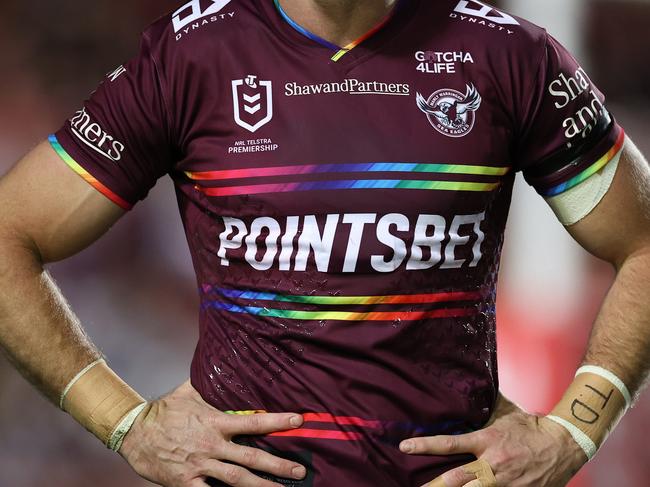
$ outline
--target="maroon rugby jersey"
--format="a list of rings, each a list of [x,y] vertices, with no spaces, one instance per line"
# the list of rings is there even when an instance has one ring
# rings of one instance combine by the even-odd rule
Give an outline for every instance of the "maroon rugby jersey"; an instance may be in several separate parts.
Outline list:
[[[601,169],[622,147],[623,133],[603,106],[604,98],[573,58],[541,28],[476,1],[402,0],[387,21],[354,48],[340,49],[304,31],[268,0],[192,0],[145,30],[139,55],[110,74],[83,107],[49,140],[67,164],[125,210],[144,197],[161,175],[173,178],[201,295],[200,336],[191,369],[191,381],[207,402],[221,410],[249,414],[258,411],[304,413],[305,425],[298,430],[245,440],[252,444],[304,462],[310,471],[306,480],[284,483],[299,486],[419,486],[468,457],[410,457],[398,452],[397,443],[410,436],[465,433],[481,427],[490,417],[498,390],[495,337],[495,289],[503,235],[515,172],[520,171],[541,195],[557,195]]]

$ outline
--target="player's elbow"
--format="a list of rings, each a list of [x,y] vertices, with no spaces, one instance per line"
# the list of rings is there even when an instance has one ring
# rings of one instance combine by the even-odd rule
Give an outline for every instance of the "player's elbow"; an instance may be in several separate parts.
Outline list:
[[[623,267],[632,266],[640,271],[650,274],[650,226],[647,231],[640,232],[625,245],[621,245],[616,249],[599,256],[602,259],[612,264],[618,274]]]
[[[0,222],[0,280],[7,285],[11,285],[11,280],[15,277],[17,272],[23,271],[31,269],[37,271],[41,271],[45,260],[34,240],[19,230],[8,225],[4,222]]]

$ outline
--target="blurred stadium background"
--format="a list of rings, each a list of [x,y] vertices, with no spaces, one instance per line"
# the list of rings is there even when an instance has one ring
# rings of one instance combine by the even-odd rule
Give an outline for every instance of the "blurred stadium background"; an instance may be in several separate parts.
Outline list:
[[[76,257],[50,268],[88,330],[118,372],[147,398],[157,397],[186,379],[197,334],[195,284],[170,180],[161,180],[148,199],[115,226],[105,238]],[[531,411],[548,412],[569,382],[583,351],[591,323],[614,275],[609,267],[584,253],[567,235],[538,196],[519,180],[510,218],[499,290],[499,348],[502,389]],[[79,0],[0,0],[0,172],[5,172],[11,164],[68,118],[106,73],[135,53],[141,28],[180,2],[172,0],[95,0],[86,3]],[[609,107],[646,154],[650,157],[650,34],[650,0],[512,0],[497,4],[543,25],[575,54],[608,98]],[[152,485],[133,474],[127,465],[39,395],[0,356],[0,487],[83,487],[91,480],[93,487],[135,487]],[[593,463],[584,468],[571,487],[648,487],[650,468],[647,437],[650,427],[650,393],[646,393],[617,429]]]

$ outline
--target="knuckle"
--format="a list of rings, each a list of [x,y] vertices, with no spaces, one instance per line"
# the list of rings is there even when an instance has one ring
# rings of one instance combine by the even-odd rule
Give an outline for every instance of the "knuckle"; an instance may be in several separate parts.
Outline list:
[[[434,440],[430,437],[423,437],[419,438],[415,438],[411,440],[413,443],[413,452],[418,453],[423,453],[428,451],[432,449],[435,445]]]
[[[442,442],[443,446],[446,450],[453,451],[457,449],[458,442],[455,436],[448,436],[443,438]]]
[[[487,428],[483,430],[481,430],[478,432],[482,438],[483,439],[487,441],[493,442],[495,441],[501,436],[499,431],[495,428]]]
[[[260,429],[262,425],[262,421],[260,417],[260,415],[250,415],[248,418],[248,425],[251,429],[256,431]]]
[[[462,482],[466,479],[467,475],[466,473],[459,469],[458,469],[450,471],[446,474],[445,475],[445,479],[450,481],[454,484],[458,484]]]
[[[196,469],[200,467],[205,460],[206,456],[202,454],[196,452],[192,452],[186,457],[185,465],[191,468]]]
[[[183,486],[183,487],[191,484],[193,480],[194,476],[194,475],[189,472],[187,472],[182,474],[178,475],[177,480],[178,485]]]
[[[507,450],[501,449],[495,455],[494,462],[495,466],[502,466],[511,463],[514,458],[513,454]]]
[[[243,462],[247,465],[251,465],[256,464],[259,459],[260,455],[258,451],[258,450],[251,448],[246,448],[243,452]]]
[[[496,449],[498,450],[490,452],[490,455],[482,459],[486,460],[493,470],[497,471],[501,471],[505,469],[510,469],[520,463],[513,461],[514,458],[512,454],[508,452],[501,449]]]
[[[293,468],[295,465],[292,463],[285,460],[273,458],[269,465],[269,469],[273,471],[275,474],[283,476],[285,475],[290,476]]]
[[[223,413],[217,412],[213,414],[208,414],[205,416],[205,420],[208,424],[212,426],[218,430],[221,431],[224,427],[226,425],[233,420],[233,416]]]
[[[225,470],[224,475],[224,479],[229,485],[235,486],[241,481],[242,477],[242,469],[234,465],[228,465]]]

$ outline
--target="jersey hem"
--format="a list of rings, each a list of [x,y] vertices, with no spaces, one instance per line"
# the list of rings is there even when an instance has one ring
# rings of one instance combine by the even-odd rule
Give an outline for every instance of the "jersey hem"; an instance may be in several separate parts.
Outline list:
[[[53,134],[48,137],[48,140],[54,150],[61,159],[78,175],[94,188],[114,203],[128,211],[132,209],[134,205],[128,202],[107,187],[99,181],[76,161],[63,147],[58,140],[56,136]]]

